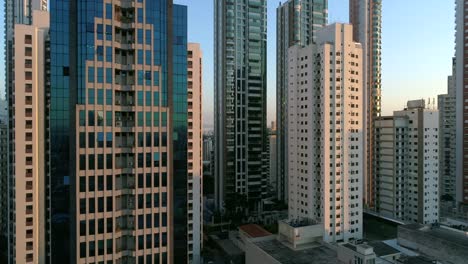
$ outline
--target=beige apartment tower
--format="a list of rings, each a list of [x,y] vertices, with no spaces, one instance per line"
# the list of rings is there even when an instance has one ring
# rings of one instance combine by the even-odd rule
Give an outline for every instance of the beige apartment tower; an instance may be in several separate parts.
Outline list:
[[[9,224],[10,241],[10,262],[17,263],[45,263],[45,225],[46,206],[45,202],[46,170],[46,123],[46,73],[47,53],[46,44],[49,32],[49,14],[44,11],[33,11],[32,25],[16,24],[14,28],[15,55],[13,60],[14,66],[13,74],[14,108],[10,109],[14,116],[14,130],[10,130],[12,134],[11,150],[13,162],[10,168],[10,174],[14,175],[10,181],[10,214],[13,218]]]
[[[203,181],[203,133],[202,110],[202,52],[198,43],[188,43],[187,65],[188,69],[187,75],[188,83],[188,118],[188,154],[187,158],[188,166],[187,188],[188,192],[188,255],[189,263],[201,263],[201,251],[203,239],[202,235],[203,233],[203,189],[202,185]]]

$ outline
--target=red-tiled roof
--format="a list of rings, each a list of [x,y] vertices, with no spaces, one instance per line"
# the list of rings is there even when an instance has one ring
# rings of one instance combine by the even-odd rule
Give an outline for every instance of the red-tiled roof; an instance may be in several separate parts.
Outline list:
[[[259,226],[255,224],[249,224],[241,226],[240,225],[239,229],[244,232],[249,236],[252,238],[256,238],[261,237],[272,235],[271,233]]]

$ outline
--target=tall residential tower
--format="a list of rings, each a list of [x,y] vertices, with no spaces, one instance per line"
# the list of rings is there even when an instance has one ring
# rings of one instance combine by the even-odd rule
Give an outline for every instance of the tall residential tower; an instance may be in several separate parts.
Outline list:
[[[352,26],[344,24],[333,24],[317,31],[317,43],[303,47],[296,45],[290,48],[288,56],[288,90],[287,115],[288,127],[287,136],[289,189],[288,216],[289,220],[299,223],[304,222],[314,222],[323,226],[323,239],[327,242],[347,241],[351,239],[361,239],[363,231],[362,224],[362,199],[363,159],[362,155],[363,137],[363,125],[361,119],[363,114],[362,51],[361,45],[352,40]]]
[[[468,70],[465,69],[468,67],[468,50],[466,46],[468,43],[468,22],[465,18],[468,14],[468,0],[456,0],[456,73],[455,77],[456,85],[456,166],[456,187],[456,198],[457,202],[467,205],[468,203],[468,136],[465,134],[468,129],[468,92],[464,90],[468,89]]]
[[[188,163],[188,180],[187,184],[188,194],[188,227],[189,237],[188,241],[189,259],[189,263],[201,263],[201,251],[203,240],[203,231],[202,227],[203,219],[203,133],[202,110],[202,52],[199,43],[188,43],[188,73],[188,85],[187,89],[188,107],[188,155],[187,159]]]
[[[239,197],[245,198],[249,203],[251,208],[256,208],[267,192],[268,171],[264,170],[267,142],[266,115],[266,48],[267,0],[214,0],[215,49],[214,47],[215,71],[214,77],[215,81],[215,148],[214,152],[215,162],[215,204],[218,209],[235,207]]]
[[[44,156],[45,150],[44,133],[45,103],[46,89],[45,84],[46,44],[48,33],[48,15],[43,12],[36,13],[36,11],[47,11],[47,0],[6,0],[5,5],[5,82],[5,92],[8,105],[7,136],[7,180],[1,183],[7,185],[6,189],[3,185],[1,190],[7,190],[8,225],[6,230],[8,238],[8,263],[38,263],[44,260],[45,244],[45,205],[45,167]]]
[[[276,185],[277,199],[284,202],[288,201],[288,166],[287,157],[288,153],[287,148],[288,144],[286,134],[288,129],[287,124],[287,106],[288,96],[287,92],[288,78],[288,70],[287,66],[288,62],[288,50],[291,46],[296,45],[304,46],[313,43],[316,39],[316,31],[327,24],[328,12],[328,0],[289,0],[277,8],[277,81],[276,87],[277,91],[277,118],[277,133],[276,131],[277,138]]]
[[[374,176],[376,173],[374,166],[375,152],[375,138],[374,134],[375,130],[374,122],[381,114],[381,38],[382,16],[382,0],[350,0],[349,4],[350,22],[353,26],[353,37],[354,41],[361,43],[363,48],[364,66],[363,76],[364,88],[364,113],[362,120],[366,132],[365,137],[363,150],[364,162],[364,171],[365,175],[363,183],[364,189],[364,197],[365,206],[369,208],[374,208],[375,193]]]

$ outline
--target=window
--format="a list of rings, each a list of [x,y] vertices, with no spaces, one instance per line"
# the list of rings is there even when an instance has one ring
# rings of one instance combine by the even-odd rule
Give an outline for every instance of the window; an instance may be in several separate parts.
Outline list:
[[[94,72],[94,67],[89,67],[88,70],[88,82],[93,83],[95,79],[94,80],[95,76],[94,77],[95,70]]]
[[[25,39],[24,43],[27,44],[32,44],[32,35],[25,35]]]
[[[26,71],[25,74],[25,80],[32,80],[32,72],[28,71]]]
[[[112,116],[112,111],[106,111],[106,125],[108,126],[112,126],[113,121]]]
[[[112,72],[112,68],[106,68],[106,83],[108,84],[112,84],[113,80]],[[111,96],[111,100],[112,102],[112,98]],[[112,104],[110,103],[109,103],[107,104]],[[107,101],[107,98],[106,99]]]

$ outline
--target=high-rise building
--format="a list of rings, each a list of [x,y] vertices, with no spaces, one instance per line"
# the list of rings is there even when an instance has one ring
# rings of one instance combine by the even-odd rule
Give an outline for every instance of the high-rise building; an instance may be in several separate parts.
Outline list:
[[[249,202],[249,208],[258,208],[262,199],[266,194],[268,177],[265,168],[265,160],[267,144],[266,113],[266,62],[267,0],[214,0],[215,46],[214,50],[215,70],[214,76],[215,82],[215,132],[215,204],[218,209],[231,208],[235,207],[240,195]]]
[[[375,128],[374,123],[375,119],[381,116],[381,39],[382,17],[382,0],[349,0],[350,23],[353,25],[353,37],[354,41],[361,43],[363,48],[364,66],[363,78],[364,86],[364,114],[362,117],[364,123],[365,137],[363,148],[365,175],[363,183],[364,189],[364,205],[368,208],[374,208],[375,193],[374,178],[376,172],[374,168],[374,150],[375,138],[374,134]]]
[[[303,47],[296,45],[289,49],[287,119],[289,195],[288,210],[289,220],[300,222],[306,220],[322,224],[324,230],[323,239],[328,242],[344,241],[362,238],[362,200],[363,158],[362,154],[363,138],[363,126],[362,119],[363,111],[362,46],[352,40],[352,26],[345,24],[333,24],[317,31],[317,43]]]
[[[272,190],[275,194],[278,190],[277,185],[277,136],[276,123],[272,122],[271,128],[268,139],[269,139],[268,149],[269,157],[268,162],[269,160],[269,184],[272,189]],[[277,198],[277,196],[274,197]]]
[[[189,234],[188,243],[188,253],[189,263],[201,263],[201,251],[203,239],[202,235],[203,213],[203,133],[202,110],[202,52],[198,43],[189,43],[188,46],[188,139],[188,194],[188,230]]]
[[[439,122],[440,126],[439,133],[439,169],[440,191],[441,200],[448,202],[449,207],[453,208],[456,197],[456,118],[456,89],[455,85],[456,65],[456,61],[454,57],[452,65],[452,70],[453,74],[449,76],[447,84],[448,88],[446,94],[442,94],[438,96]]]
[[[375,123],[376,129],[376,195],[376,208],[379,214],[383,216],[408,222],[427,224],[438,222],[439,218],[439,116],[438,110],[426,108],[424,100],[408,101],[407,109],[395,111],[393,116],[378,118]]]
[[[465,68],[468,64],[468,50],[464,48],[468,41],[468,22],[465,18],[468,13],[468,0],[456,0],[456,50],[455,54],[456,60],[456,70],[455,81],[456,93],[456,150],[456,201],[459,203],[468,204],[468,136],[465,135],[468,128],[468,93],[465,92],[466,87],[468,87],[468,72]]]
[[[46,79],[48,58],[49,14],[45,11],[33,10],[30,24],[15,24],[13,41],[15,53],[14,57],[9,58],[13,66],[10,71],[9,80],[14,80],[9,83],[10,92],[9,101],[10,142],[9,149],[10,158],[8,188],[8,242],[9,248],[8,253],[9,263],[44,263],[46,254],[46,223],[45,219],[46,215],[46,158],[47,140],[46,136],[47,102],[48,92]]]
[[[0,119],[0,241],[3,245],[7,245],[8,227],[8,132],[7,125],[4,119]],[[7,248],[3,248],[0,252],[0,261],[2,261],[1,256],[7,256]]]
[[[287,66],[288,62],[288,50],[291,46],[296,45],[304,46],[310,44],[316,40],[316,31],[327,24],[328,16],[328,0],[289,0],[277,7],[277,60],[276,64],[277,78],[277,100],[276,104],[277,114],[277,160],[276,165],[277,199],[284,202],[288,202],[288,175],[287,148],[288,144],[286,134],[288,129],[287,124],[286,107],[288,100],[287,88],[288,84]]]
[[[51,198],[48,231],[51,235],[48,245],[48,256],[52,263],[188,263],[188,233],[187,146],[187,8],[164,0],[97,0],[83,1],[61,0],[50,3],[51,23],[50,31],[51,63],[50,149],[49,191]]]

